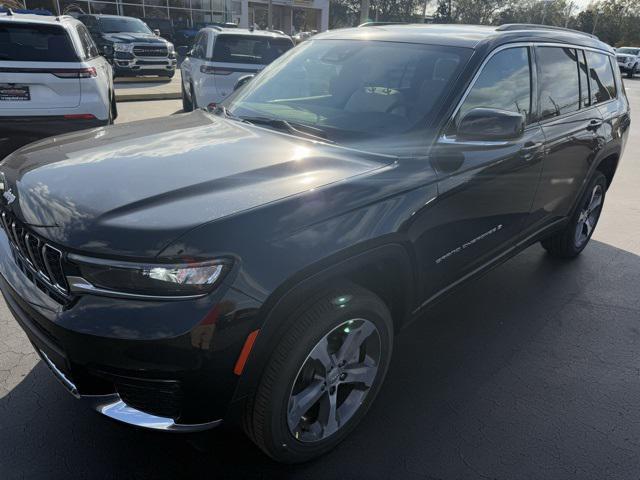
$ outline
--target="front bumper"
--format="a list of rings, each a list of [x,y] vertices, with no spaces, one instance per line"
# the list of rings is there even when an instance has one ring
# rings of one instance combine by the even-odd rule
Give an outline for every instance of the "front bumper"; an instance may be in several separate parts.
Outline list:
[[[115,76],[161,75],[167,75],[175,72],[177,64],[177,58],[157,57],[142,58],[131,55],[129,58],[113,58],[112,63]]]
[[[222,419],[200,424],[179,424],[172,418],[158,416],[143,412],[128,405],[123,401],[119,394],[103,395],[97,395],[82,397],[79,393],[77,388],[43,351],[38,350],[43,362],[47,365],[54,375],[73,396],[79,399],[84,399],[93,409],[106,416],[122,423],[147,429],[182,432],[198,432],[217,427],[222,423]]]
[[[626,64],[618,63],[618,66],[621,71],[625,73],[631,72],[634,65],[633,63],[629,64]]]
[[[84,400],[101,413],[120,422],[152,429],[174,431],[197,431],[218,426],[229,410],[238,381],[233,369],[248,333],[255,328],[257,302],[232,288],[223,285],[213,294],[196,300],[161,302],[124,300],[88,295],[81,295],[68,305],[61,305],[42,291],[16,266],[11,246],[4,231],[0,229],[0,289],[10,310],[43,360],[65,387],[75,396]]]

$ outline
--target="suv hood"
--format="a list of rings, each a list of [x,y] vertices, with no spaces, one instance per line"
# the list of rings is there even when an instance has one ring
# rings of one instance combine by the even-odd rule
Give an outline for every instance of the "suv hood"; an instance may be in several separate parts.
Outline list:
[[[107,41],[115,43],[127,43],[142,42],[148,44],[152,44],[163,45],[167,44],[167,41],[153,34],[135,33],[103,33],[101,37]]]
[[[178,236],[197,226],[275,201],[373,170],[391,162],[389,157],[365,156],[337,147],[316,143],[199,111],[170,117],[84,131],[51,138],[27,146],[10,155],[0,166],[7,179],[5,190],[11,189],[16,199],[10,206],[16,216],[44,237],[69,249],[99,254],[141,257],[154,256]]]

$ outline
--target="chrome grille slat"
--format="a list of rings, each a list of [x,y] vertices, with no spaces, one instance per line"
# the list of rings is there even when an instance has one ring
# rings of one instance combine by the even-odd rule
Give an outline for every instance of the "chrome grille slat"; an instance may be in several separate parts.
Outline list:
[[[16,262],[29,279],[37,285],[40,289],[45,291],[56,300],[63,303],[69,300],[70,296],[63,267],[63,253],[34,234],[27,231],[26,227],[21,224],[9,213],[2,211],[0,215],[0,225],[4,230],[11,245]]]
[[[33,268],[35,265],[35,259],[30,242],[30,234],[27,233],[25,236],[25,242],[27,249],[27,255],[26,259],[31,265]]]

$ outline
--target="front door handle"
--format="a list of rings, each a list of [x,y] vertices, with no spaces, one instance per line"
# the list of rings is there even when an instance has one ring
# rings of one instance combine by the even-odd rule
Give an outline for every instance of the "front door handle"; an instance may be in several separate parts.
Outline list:
[[[598,129],[599,127],[603,125],[603,120],[595,119],[594,119],[590,121],[586,128],[586,129],[590,131],[594,131]]]
[[[525,161],[529,161],[535,157],[537,153],[543,146],[543,142],[539,142],[527,141],[521,149],[521,156]]]

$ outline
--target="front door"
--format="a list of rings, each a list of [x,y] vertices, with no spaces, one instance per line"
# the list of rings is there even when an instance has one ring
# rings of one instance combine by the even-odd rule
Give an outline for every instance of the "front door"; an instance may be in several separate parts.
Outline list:
[[[436,226],[425,240],[422,250],[427,256],[423,260],[425,300],[477,269],[509,247],[511,242],[520,234],[529,215],[541,172],[544,140],[542,130],[532,114],[533,108],[531,57],[530,47],[518,46],[498,51],[486,62],[471,89],[452,120],[445,136],[439,139],[430,160],[439,174],[437,206],[431,209],[432,224]],[[479,142],[456,139],[456,129],[464,115],[474,108],[491,108],[520,113],[527,123],[524,135],[514,140]]]

